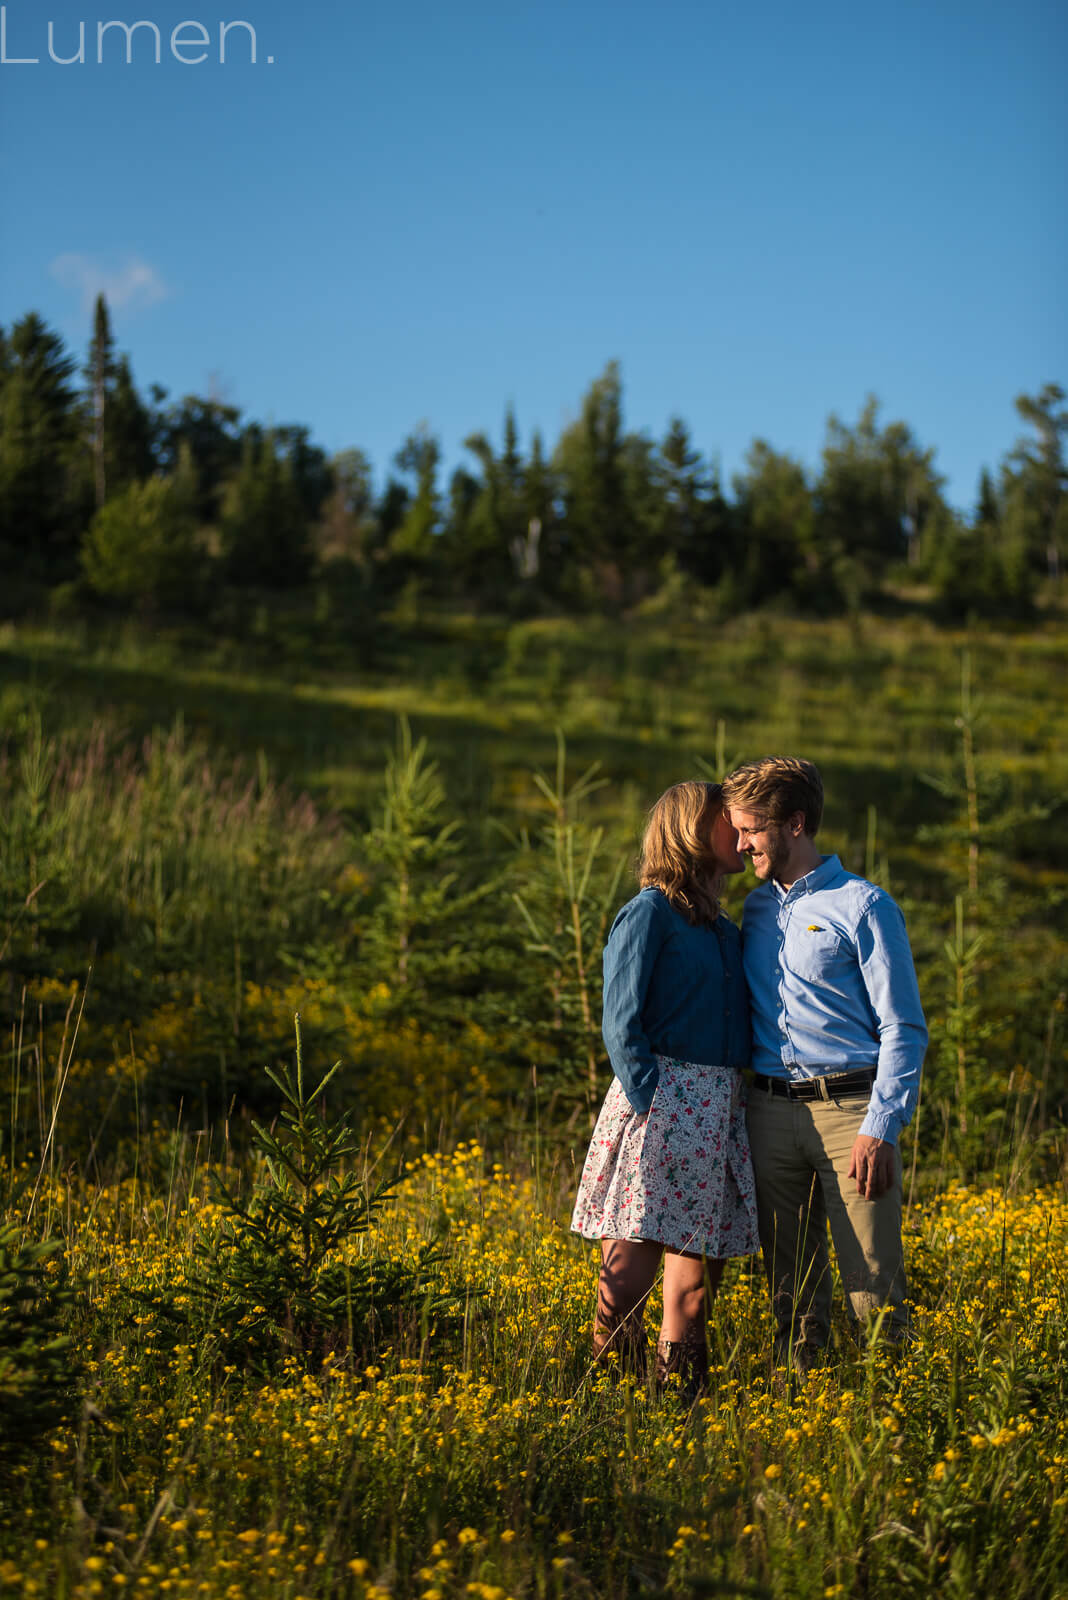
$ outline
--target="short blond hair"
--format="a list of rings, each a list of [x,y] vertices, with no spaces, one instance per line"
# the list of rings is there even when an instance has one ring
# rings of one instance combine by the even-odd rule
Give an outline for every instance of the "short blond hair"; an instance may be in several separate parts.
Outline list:
[[[816,766],[808,760],[786,757],[766,757],[738,767],[726,778],[722,786],[723,804],[728,807],[763,813],[771,823],[782,824],[799,811],[804,816],[804,833],[814,837],[822,820],[824,797],[822,778]]]
[[[639,871],[640,886],[660,888],[673,907],[692,925],[711,924],[719,914],[718,894],[722,876],[712,848],[712,826],[724,803],[721,785],[694,780],[675,784],[661,795],[649,812],[642,843]]]

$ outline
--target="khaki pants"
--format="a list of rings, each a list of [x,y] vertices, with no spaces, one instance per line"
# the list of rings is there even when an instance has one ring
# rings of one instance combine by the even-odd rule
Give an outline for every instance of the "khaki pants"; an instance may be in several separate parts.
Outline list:
[[[822,1349],[829,1341],[832,1285],[826,1235],[828,1223],[852,1319],[861,1321],[885,1306],[889,1308],[883,1336],[900,1341],[907,1333],[906,1288],[901,1236],[902,1178],[900,1155],[895,1151],[895,1177],[891,1189],[877,1200],[866,1200],[857,1193],[855,1181],[847,1176],[853,1145],[867,1110],[868,1094],[826,1101],[796,1101],[750,1086],[747,1123],[755,1175],[759,1230],[776,1325],[776,1349],[780,1359],[798,1343]]]

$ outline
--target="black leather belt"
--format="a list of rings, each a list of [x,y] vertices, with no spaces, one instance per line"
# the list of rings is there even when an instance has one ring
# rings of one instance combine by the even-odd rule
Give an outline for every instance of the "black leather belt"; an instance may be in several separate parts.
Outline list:
[[[875,1068],[870,1068],[794,1082],[758,1073],[754,1074],[753,1086],[761,1091],[793,1100],[807,1101],[814,1100],[827,1101],[845,1094],[870,1088],[876,1078]]]

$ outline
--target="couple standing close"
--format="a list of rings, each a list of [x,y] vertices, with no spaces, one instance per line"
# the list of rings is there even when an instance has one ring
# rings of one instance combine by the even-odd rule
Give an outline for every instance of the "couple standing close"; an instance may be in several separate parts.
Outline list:
[[[889,895],[820,853],[814,841],[823,810],[823,781],[812,762],[770,757],[736,769],[721,786],[691,781],[669,788],[650,813],[642,844],[639,894],[619,911],[605,948],[603,1034],[615,1076],[592,1135],[572,1222],[573,1230],[602,1244],[594,1354],[616,1351],[624,1366],[640,1374],[645,1364],[644,1306],[663,1260],[663,1320],[655,1356],[660,1381],[677,1372],[693,1393],[707,1376],[706,1314],[728,1258],[762,1251],[773,1305],[776,1358],[802,1374],[819,1362],[830,1338],[831,1281],[826,1236],[828,1222],[851,1317],[860,1323],[881,1312],[884,1337],[899,1341],[908,1334],[901,1229],[902,1175],[897,1140],[915,1105],[927,1035],[903,915]],[[718,907],[723,876],[741,871],[747,855],[760,882],[745,903],[741,934]]]

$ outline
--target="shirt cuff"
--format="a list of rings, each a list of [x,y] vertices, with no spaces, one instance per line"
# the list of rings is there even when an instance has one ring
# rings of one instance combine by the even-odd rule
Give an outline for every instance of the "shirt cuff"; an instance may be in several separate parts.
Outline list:
[[[619,1081],[632,1110],[639,1115],[646,1115],[651,1107],[659,1081],[660,1074],[658,1065],[653,1061],[652,1068],[639,1077],[628,1070],[624,1073],[614,1068],[614,1075]]]
[[[885,1113],[876,1113],[869,1110],[864,1119],[858,1134],[881,1140],[892,1145],[897,1145],[901,1124],[898,1118]]]

